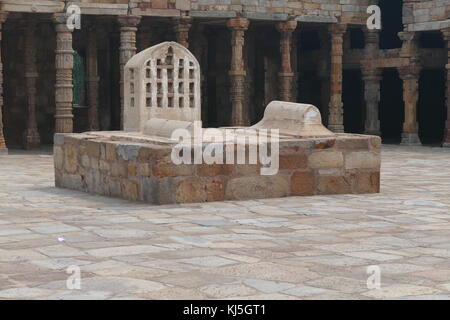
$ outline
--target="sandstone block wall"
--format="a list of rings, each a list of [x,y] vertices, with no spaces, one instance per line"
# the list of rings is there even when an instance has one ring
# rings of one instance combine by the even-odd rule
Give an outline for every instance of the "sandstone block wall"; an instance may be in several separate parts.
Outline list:
[[[415,31],[438,30],[446,27],[450,27],[450,1],[446,0],[424,0],[413,3],[411,6],[404,6],[403,13],[403,22],[410,31]]]
[[[306,196],[332,194],[378,193],[380,189],[380,148],[381,142],[379,137],[355,135],[340,135],[336,138],[326,139],[306,139],[281,142],[280,149],[280,171],[274,176],[260,176],[260,165],[222,164],[205,165],[174,165],[170,159],[171,147],[167,146],[111,140],[104,134],[56,134],[54,150],[56,186],[102,195],[159,204],[195,202],[203,202],[296,196]]]

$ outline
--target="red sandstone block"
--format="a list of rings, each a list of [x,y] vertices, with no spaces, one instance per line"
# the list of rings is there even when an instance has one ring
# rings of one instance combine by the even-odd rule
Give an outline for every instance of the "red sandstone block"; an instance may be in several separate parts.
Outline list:
[[[294,172],[292,176],[291,177],[291,194],[294,196],[309,196],[314,195],[314,178],[312,173],[310,172]]]

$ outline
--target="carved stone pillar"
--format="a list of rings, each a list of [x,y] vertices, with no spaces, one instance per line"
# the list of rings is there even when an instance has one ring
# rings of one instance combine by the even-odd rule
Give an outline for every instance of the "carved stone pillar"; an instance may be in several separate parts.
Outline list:
[[[0,12],[0,154],[4,154],[8,152],[5,141],[4,137],[3,128],[3,120],[2,116],[3,100],[3,65],[1,57],[1,49],[2,33],[2,29],[3,23],[6,21],[8,13],[4,12]]]
[[[56,36],[55,64],[56,74],[55,97],[56,110],[55,111],[55,133],[69,133],[73,132],[73,116],[72,112],[73,96],[73,58],[72,35],[72,31],[67,27],[66,20],[67,20],[66,15],[62,13],[58,13],[53,16],[55,24]]]
[[[279,75],[279,96],[282,101],[294,101],[293,96],[293,85],[294,75],[292,67],[291,55],[292,49],[292,35],[295,30],[297,26],[297,21],[289,21],[277,23],[276,28],[280,32],[281,36],[280,46],[281,62],[281,72],[277,75]]]
[[[191,17],[185,16],[180,17],[174,18],[174,30],[176,37],[176,41],[180,44],[187,48],[189,48],[189,31],[191,27]]]
[[[331,40],[331,63],[330,86],[329,120],[328,125],[329,129],[337,133],[344,133],[343,109],[342,94],[343,49],[343,38],[347,28],[347,26],[342,24],[334,24],[330,26]]]
[[[450,28],[449,28],[442,30],[444,38],[447,43],[447,62],[446,66],[447,72],[446,90],[446,94],[447,100],[446,98],[447,114],[447,119],[445,128],[444,141],[443,146],[446,147],[450,147]]]
[[[232,49],[231,64],[231,69],[229,73],[231,83],[230,92],[230,97],[232,105],[232,110],[231,123],[235,126],[246,126],[249,124],[248,115],[248,110],[245,109],[245,82],[246,74],[243,51],[245,40],[245,32],[248,28],[250,23],[248,19],[239,17],[237,18],[228,19],[227,25],[230,29],[232,33],[231,42]]]
[[[89,27],[88,31],[87,52],[87,73],[88,95],[88,101],[89,109],[88,113],[89,129],[91,131],[97,131],[100,129],[99,126],[98,109],[99,101],[99,83],[100,79],[98,73],[98,61],[97,40],[97,36],[96,32],[97,26],[94,21]]]
[[[418,46],[415,32],[400,32],[399,36],[403,42],[402,48],[400,54],[402,58],[407,59],[405,66],[398,68],[400,77],[403,81],[403,95],[405,114],[405,120],[403,125],[402,140],[401,145],[421,145],[420,140],[418,135],[417,106],[419,95],[419,80],[421,68],[420,67],[420,63],[418,57]]]
[[[119,16],[118,21],[120,25],[120,89],[121,117],[121,128],[123,128],[124,97],[124,68],[126,64],[136,53],[136,37],[137,27],[142,17],[138,16],[126,15],[128,16]]]
[[[380,127],[379,114],[380,91],[381,71],[380,69],[369,68],[371,69],[362,69],[364,84],[364,93],[366,105],[365,133],[371,135],[381,135]]]
[[[363,61],[361,63],[364,85],[366,108],[365,133],[373,135],[381,135],[380,129],[379,112],[380,92],[381,70],[376,68],[373,64],[379,49],[379,34],[378,30],[373,30],[365,29],[365,37],[366,43],[364,57]]]
[[[403,125],[402,140],[401,145],[421,145],[418,133],[417,110],[417,105],[419,93],[418,88],[419,87],[420,67],[416,65],[409,66],[399,68],[399,73],[403,83],[403,97],[405,113],[405,120]]]
[[[25,149],[32,149],[40,147],[40,138],[37,125],[36,112],[36,84],[38,76],[36,61],[36,36],[35,34],[37,21],[32,17],[28,17],[25,27],[25,49],[24,47],[25,55],[25,77],[27,92],[27,115],[26,128],[24,134],[24,145]]]

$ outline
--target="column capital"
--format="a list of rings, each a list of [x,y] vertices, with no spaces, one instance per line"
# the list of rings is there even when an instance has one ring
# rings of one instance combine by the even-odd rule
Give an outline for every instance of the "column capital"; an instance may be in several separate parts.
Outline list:
[[[172,19],[175,24],[174,26],[175,32],[185,32],[189,31],[192,25],[192,18],[188,16],[181,16],[179,17],[173,17]]]
[[[420,75],[421,69],[420,65],[414,64],[409,65],[397,68],[399,73],[400,78],[403,80],[414,79],[418,79]]]
[[[382,69],[378,68],[366,68],[363,66],[361,70],[362,72],[363,79],[364,81],[368,81],[372,80],[375,81],[380,81],[382,77],[381,75],[382,73]]]
[[[298,22],[294,20],[289,20],[291,21],[280,22],[276,23],[276,29],[281,33],[291,33],[295,31],[297,27],[298,23]]]
[[[117,16],[117,20],[119,23],[121,27],[137,27],[139,24],[141,20],[141,16],[135,15],[120,15],[122,16]]]
[[[346,33],[347,29],[347,25],[345,24],[333,24],[329,26],[329,30],[332,36],[342,36]]]
[[[417,34],[416,32],[408,31],[402,31],[397,33],[398,37],[403,41],[412,41],[417,40]]]
[[[236,17],[238,18],[232,18],[228,19],[227,23],[227,27],[233,30],[239,30],[243,31],[247,30],[250,24],[250,23],[249,19],[241,17]]]

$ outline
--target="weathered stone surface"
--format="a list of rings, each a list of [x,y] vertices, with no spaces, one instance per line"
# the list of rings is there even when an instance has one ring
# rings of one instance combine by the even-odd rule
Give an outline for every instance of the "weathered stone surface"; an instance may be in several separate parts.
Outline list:
[[[110,134],[97,132],[94,134],[71,135],[65,137],[65,144],[55,147],[55,178],[57,186],[74,189],[131,200],[140,200],[157,204],[164,204],[190,202],[209,202],[214,201],[267,198],[292,196],[309,196],[317,194],[370,193],[379,192],[380,180],[380,150],[371,145],[371,136],[345,135],[330,139],[296,139],[282,140],[280,144],[279,173],[272,176],[262,176],[261,164],[211,164],[175,165],[171,158],[171,144],[152,144],[145,141],[134,142],[132,137],[124,135],[124,140],[119,140],[119,133],[114,133],[114,141],[107,141]],[[345,142],[339,141],[346,138]]]
[[[233,167],[232,165],[222,164],[213,164],[209,165],[205,164],[202,164],[197,166],[197,175],[211,177],[224,175],[227,176],[231,175],[233,171]]]
[[[313,175],[309,172],[294,172],[292,176],[291,177],[291,195],[296,196],[310,196],[314,194],[315,187],[314,186],[314,180]]]
[[[245,177],[230,179],[226,185],[225,199],[235,199],[239,200],[257,198],[265,198],[284,197],[290,194],[289,182],[287,176],[277,175],[272,177],[262,176]]]
[[[345,169],[356,169],[360,168],[365,169],[375,169],[379,168],[381,164],[381,160],[379,154],[372,152],[354,152],[345,154]]]
[[[351,184],[350,179],[343,176],[319,176],[318,179],[318,186],[317,186],[319,194],[342,194],[351,193]]]
[[[77,158],[78,154],[77,151],[77,147],[71,144],[67,144],[65,147],[64,156],[64,167],[67,173],[75,173],[77,170]]]
[[[184,165],[186,164],[179,165],[175,165],[171,160],[169,156],[164,158],[156,161],[152,169],[153,176],[161,178],[168,177],[187,176],[194,175],[194,169],[195,169],[193,165]]]
[[[355,193],[376,193],[380,192],[380,172],[362,172],[354,175],[354,184],[353,189]]]
[[[315,152],[310,155],[308,159],[308,165],[312,168],[320,169],[323,168],[339,168],[343,166],[344,158],[342,153],[340,152],[328,151],[326,152]]]
[[[193,202],[206,202],[219,201],[224,199],[224,180],[219,178],[212,179],[200,178],[187,178],[177,183],[175,188],[176,188],[175,200],[180,203]]]

